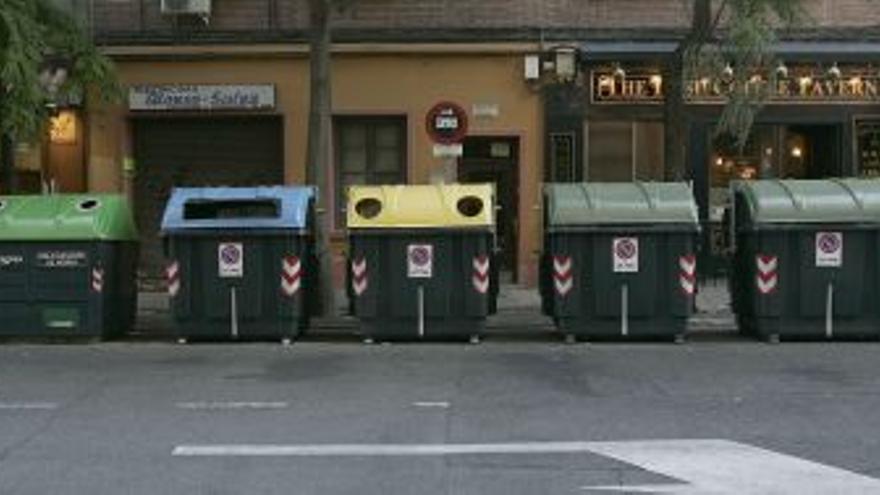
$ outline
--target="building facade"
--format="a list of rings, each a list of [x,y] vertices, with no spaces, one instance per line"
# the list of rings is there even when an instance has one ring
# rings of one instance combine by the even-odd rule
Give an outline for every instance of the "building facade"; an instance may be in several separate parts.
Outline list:
[[[681,0],[393,0],[356,3],[336,18],[332,66],[333,123],[331,163],[326,165],[332,209],[321,216],[332,229],[339,277],[342,272],[344,190],[349,185],[369,183],[492,182],[497,186],[499,247],[506,276],[521,284],[534,285],[541,232],[541,182],[578,180],[597,181],[664,180],[662,67],[688,27],[691,12]],[[159,216],[172,186],[305,183],[309,164],[305,163],[309,98],[308,13],[306,0],[94,0],[85,8],[97,41],[116,62],[125,92],[122,102],[103,105],[92,94],[85,105],[61,110],[39,170],[58,190],[123,191],[133,198],[144,243],[142,270],[146,279],[158,276],[162,253],[156,234]],[[687,107],[693,115],[686,178],[693,181],[705,222],[716,222],[728,180],[737,177],[808,177],[880,174],[880,10],[868,0],[810,0],[811,26],[782,41],[779,56],[789,77],[788,86],[779,85],[745,153],[735,151],[712,132],[721,104],[716,81],[695,81]],[[438,102],[453,102],[466,111],[469,125],[461,156],[450,157],[436,147],[426,131],[426,114]]]

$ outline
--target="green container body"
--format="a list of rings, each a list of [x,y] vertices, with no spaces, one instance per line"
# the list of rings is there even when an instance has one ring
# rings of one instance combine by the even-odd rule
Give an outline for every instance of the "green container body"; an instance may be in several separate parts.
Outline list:
[[[495,312],[498,290],[497,264],[495,260],[495,229],[494,186],[487,184],[446,184],[438,185],[359,186],[350,188],[347,221],[349,247],[347,277],[347,287],[351,313],[359,319],[362,333],[366,338],[386,340],[458,340],[479,337],[484,333],[487,316]],[[375,210],[372,214],[361,207],[372,202]]]
[[[498,278],[494,256],[494,233],[487,229],[358,229],[349,231],[348,290],[351,313],[359,319],[362,333],[367,337],[384,340],[460,340],[480,336],[484,333],[486,317],[495,312],[498,290]],[[432,245],[432,273],[430,278],[409,278],[408,263],[409,246]],[[487,266],[488,281],[484,282],[477,273],[477,265]],[[423,328],[419,326],[419,298],[423,301]],[[487,282],[486,291],[480,291],[477,286]]]
[[[165,210],[162,223],[163,246],[168,263],[170,306],[178,338],[211,340],[295,339],[308,328],[312,311],[318,304],[318,267],[314,247],[314,189],[309,187],[272,186],[251,188],[178,188],[173,191]],[[223,253],[231,246],[237,254],[231,263]]]
[[[685,333],[688,319],[695,311],[696,275],[696,245],[699,228],[696,205],[689,186],[679,183],[635,183],[549,184],[545,186],[545,236],[539,276],[543,312],[552,318],[561,333],[579,338],[637,339],[642,338],[675,338]],[[615,239],[637,239],[637,271],[615,270]]]
[[[880,308],[875,301],[880,281],[880,180],[834,179],[817,181],[763,181],[735,183],[732,187],[735,248],[730,284],[733,306],[741,332],[761,338],[802,339],[867,338],[880,336]],[[819,260],[819,233],[840,235],[842,242],[838,264],[831,266]]]
[[[308,328],[311,308],[316,304],[317,266],[313,250],[313,237],[309,234],[298,235],[289,231],[253,230],[240,231],[232,230],[196,231],[173,233],[166,237],[165,248],[167,257],[177,263],[179,270],[180,292],[170,300],[177,337],[191,339],[237,339],[244,340],[297,338]],[[221,277],[218,268],[218,250],[221,243],[241,243],[243,254],[243,276],[239,278]],[[281,290],[283,262],[286,256],[294,256],[300,261],[302,274],[301,287],[293,297],[286,296]],[[233,331],[232,316],[236,316],[237,326]],[[235,315],[233,315],[233,291],[235,295]]]
[[[18,338],[65,337],[82,338],[113,338],[123,336],[133,326],[137,302],[136,271],[138,252],[137,234],[130,208],[124,197],[117,195],[44,195],[0,197],[0,313],[5,315],[4,324],[0,328],[0,336]]]

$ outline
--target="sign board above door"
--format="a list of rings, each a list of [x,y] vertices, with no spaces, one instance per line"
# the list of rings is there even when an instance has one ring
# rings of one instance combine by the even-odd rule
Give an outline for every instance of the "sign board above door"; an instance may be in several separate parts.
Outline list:
[[[269,84],[243,85],[193,85],[170,84],[166,85],[136,85],[129,88],[128,97],[129,109],[133,111],[188,111],[237,110],[273,110],[276,105],[275,85]]]

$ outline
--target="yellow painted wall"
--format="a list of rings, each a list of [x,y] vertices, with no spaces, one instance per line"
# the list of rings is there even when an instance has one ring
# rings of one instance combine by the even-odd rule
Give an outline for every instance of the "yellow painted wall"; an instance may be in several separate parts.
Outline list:
[[[338,53],[334,55],[333,70],[334,113],[338,115],[406,115],[408,123],[408,175],[411,183],[429,182],[431,171],[442,162],[433,157],[433,145],[425,131],[425,115],[431,106],[441,100],[455,101],[470,113],[474,104],[498,105],[499,115],[493,118],[470,118],[470,135],[506,135],[520,137],[519,271],[521,282],[535,284],[537,260],[535,253],[539,246],[539,213],[534,207],[539,204],[543,156],[541,97],[523,82],[522,54],[445,54],[441,53],[407,54]],[[276,85],[277,111],[285,117],[285,175],[287,183],[302,183],[305,178],[305,155],[308,115],[308,60],[301,55],[269,56],[250,55],[236,58],[189,60],[121,60],[118,64],[122,84],[246,84],[271,83]],[[125,190],[121,166],[129,138],[125,108],[118,106],[93,109],[90,115],[89,186],[92,191]]]

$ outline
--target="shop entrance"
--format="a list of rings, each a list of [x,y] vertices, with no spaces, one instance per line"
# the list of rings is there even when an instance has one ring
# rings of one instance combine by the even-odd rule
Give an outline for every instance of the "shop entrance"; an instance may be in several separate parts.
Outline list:
[[[467,137],[464,142],[464,153],[459,162],[458,171],[459,181],[463,183],[494,183],[496,190],[496,200],[500,209],[497,213],[497,234],[500,251],[499,258],[502,282],[516,282],[517,253],[518,245],[519,166],[518,162],[519,148],[519,139],[515,137]]]
[[[159,226],[164,208],[173,187],[242,186],[279,185],[284,180],[283,157],[283,120],[276,116],[247,116],[183,117],[139,117],[132,120],[134,157],[137,165],[137,172],[134,188],[136,218],[141,238],[141,251],[139,273],[142,286],[149,287],[161,281],[163,270],[163,256],[158,234]]]

